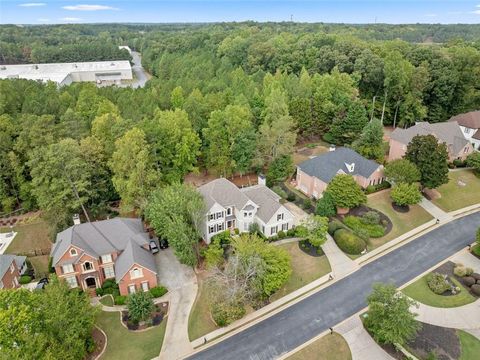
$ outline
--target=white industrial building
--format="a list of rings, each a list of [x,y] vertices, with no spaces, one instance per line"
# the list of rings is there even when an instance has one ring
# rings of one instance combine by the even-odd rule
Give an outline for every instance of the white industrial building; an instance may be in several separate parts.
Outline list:
[[[68,85],[74,82],[94,82],[100,85],[108,85],[119,84],[124,80],[132,80],[132,69],[129,61],[122,61],[83,62],[71,63],[30,64],[12,65],[0,65],[0,79],[13,79],[17,78],[33,80],[39,80],[43,82],[51,81],[55,82],[59,86]]]

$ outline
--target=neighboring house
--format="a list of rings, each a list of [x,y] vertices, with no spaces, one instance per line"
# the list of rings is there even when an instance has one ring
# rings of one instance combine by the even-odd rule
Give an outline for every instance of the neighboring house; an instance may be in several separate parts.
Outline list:
[[[419,122],[415,125],[406,129],[396,128],[391,134],[389,143],[390,147],[389,154],[389,161],[402,158],[405,155],[408,145],[415,136],[420,135],[433,135],[437,139],[439,143],[445,143],[447,146],[449,161],[451,162],[456,159],[463,160],[471,153],[473,152],[473,148],[469,141],[466,140],[457,122],[453,121],[451,122],[437,123],[431,124],[427,122]]]
[[[472,143],[472,145],[476,150],[480,150],[480,111],[473,111],[466,113],[457,115],[451,118],[448,122],[457,122],[460,127],[462,133],[465,138]]]
[[[26,256],[21,256],[2,254],[4,255],[0,255],[0,289],[8,289],[17,288],[20,286],[19,281],[20,276],[24,273],[27,267],[26,264]]]
[[[58,276],[66,281],[72,288],[79,287],[84,290],[99,288],[106,279],[115,279],[119,286],[120,294],[125,295],[139,291],[145,291],[157,285],[157,272],[154,258],[149,250],[149,236],[144,230],[143,225],[140,219],[122,218],[115,218],[107,220],[80,224],[78,223],[67,229],[57,234],[56,241],[51,250],[52,263]]]
[[[319,198],[330,182],[336,175],[341,174],[352,175],[356,182],[363,188],[365,188],[370,185],[375,185],[384,181],[384,175],[383,166],[371,160],[365,158],[353,150],[348,148],[341,147],[320,155],[301,163],[297,166],[296,187],[305,194],[315,198]]]
[[[276,235],[280,231],[286,231],[293,227],[294,221],[294,215],[280,203],[280,197],[270,189],[264,185],[257,185],[240,189],[235,185],[226,179],[221,178],[212,181],[198,188],[204,199],[206,207],[205,221],[202,230],[203,237],[207,243],[210,243],[210,239],[215,235],[223,231],[237,229],[241,232],[248,232],[252,223],[257,223],[262,233],[268,237]]]

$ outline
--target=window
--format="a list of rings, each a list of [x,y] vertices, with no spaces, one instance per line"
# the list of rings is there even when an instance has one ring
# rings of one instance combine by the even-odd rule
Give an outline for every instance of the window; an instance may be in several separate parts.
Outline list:
[[[265,234],[265,227],[266,226],[262,225],[262,233]]]
[[[249,212],[248,215],[250,217],[254,214],[251,212]]]
[[[289,229],[288,223],[284,223],[283,225],[282,223],[282,231],[288,231],[288,227]]]
[[[465,147],[464,149],[464,153],[468,152],[468,147]]]
[[[103,268],[105,277],[106,279],[115,277],[115,274],[113,265],[110,265]]]
[[[12,274],[15,270],[15,267],[13,261],[12,264],[10,266],[10,271]]]
[[[143,272],[141,268],[134,268],[134,269],[130,271],[130,278],[133,279],[141,277],[143,277]]]
[[[209,227],[209,231],[208,229],[209,234],[210,234],[215,232],[215,227],[216,226],[212,225],[210,226]]]
[[[232,208],[230,207],[228,207],[226,211],[227,216],[232,215]]]
[[[223,218],[223,212],[217,212],[216,217],[218,219]]]
[[[63,265],[62,267],[62,271],[64,274],[69,273],[75,272],[74,271],[74,269],[72,264],[66,264],[68,265]]]
[[[66,276],[65,279],[68,285],[72,288],[74,288],[78,286],[77,280],[75,276]]]
[[[89,271],[94,270],[93,264],[90,262],[85,262],[83,265],[84,272],[85,271]]]
[[[135,285],[133,284],[131,285],[129,285],[128,288],[128,293],[131,294],[135,293],[136,292]]]
[[[248,231],[249,229],[249,223],[243,223],[243,229],[244,231]]]
[[[215,216],[215,214],[210,214],[209,213],[208,218],[209,221],[214,220]]]
[[[277,221],[283,220],[284,219],[284,215],[282,212],[281,214],[277,214]]]
[[[277,233],[278,231],[278,226],[274,226],[272,227],[271,228],[271,235],[273,235]]]
[[[110,263],[112,262],[112,258],[111,254],[109,254],[101,256],[101,259],[102,263]]]
[[[140,285],[142,286],[142,290],[145,292],[147,292],[149,290],[149,286],[148,282],[144,282]]]
[[[217,224],[217,231],[223,231],[224,229],[224,223],[219,223],[221,224]]]
[[[244,214],[244,217],[247,217],[248,213],[247,215],[247,212],[244,212],[243,216]]]
[[[470,129],[466,127],[464,129],[464,133],[467,134],[471,133],[470,132]]]
[[[76,256],[77,254],[77,252],[75,248],[71,248],[70,251],[70,255],[72,256]]]

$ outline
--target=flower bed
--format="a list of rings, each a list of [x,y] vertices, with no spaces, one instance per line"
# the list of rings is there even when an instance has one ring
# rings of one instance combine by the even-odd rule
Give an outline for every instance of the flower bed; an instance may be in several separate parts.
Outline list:
[[[155,305],[154,310],[148,320],[143,322],[137,323],[131,320],[130,320],[129,316],[128,311],[122,311],[122,324],[130,330],[133,331],[138,331],[147,329],[156,326],[160,325],[162,321],[168,312],[168,302],[163,302]]]

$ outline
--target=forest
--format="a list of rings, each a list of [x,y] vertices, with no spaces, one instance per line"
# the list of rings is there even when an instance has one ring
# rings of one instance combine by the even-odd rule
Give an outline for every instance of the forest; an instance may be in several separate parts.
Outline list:
[[[193,171],[206,171],[222,176],[262,170],[277,180],[292,169],[291,155],[296,144],[318,138],[339,145],[355,146],[380,161],[378,152],[370,150],[361,137],[367,124],[374,119],[384,125],[408,126],[418,121],[440,122],[448,120],[454,114],[480,109],[480,25],[344,25],[338,24],[250,23],[154,25],[106,25],[0,26],[0,61],[5,64],[47,62],[129,59],[128,53],[118,50],[118,45],[126,45],[142,53],[144,66],[153,76],[144,88],[137,89],[112,87],[98,88],[93,84],[77,83],[64,87],[24,80],[0,80],[0,214],[7,214],[16,209],[40,209],[59,227],[64,227],[74,213],[84,208],[94,217],[102,212],[108,203],[120,199],[124,210],[143,210],[152,189],[182,181],[185,175]]]

